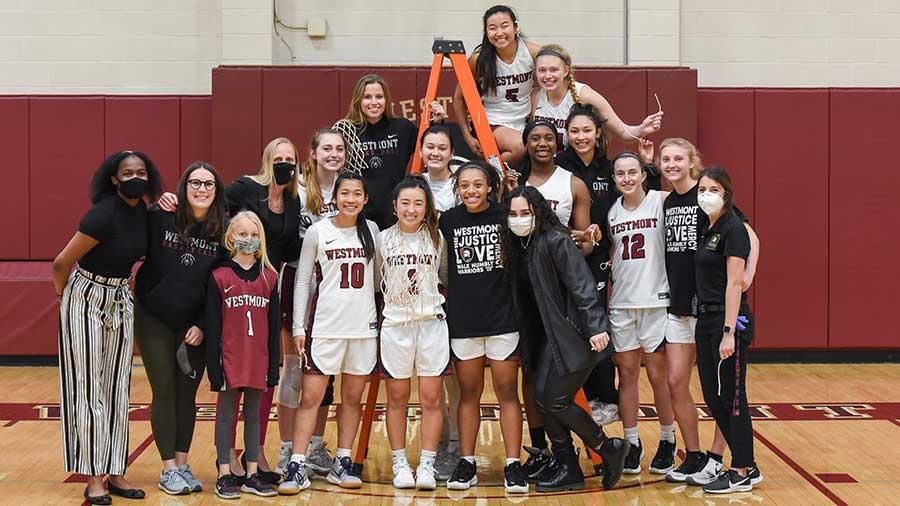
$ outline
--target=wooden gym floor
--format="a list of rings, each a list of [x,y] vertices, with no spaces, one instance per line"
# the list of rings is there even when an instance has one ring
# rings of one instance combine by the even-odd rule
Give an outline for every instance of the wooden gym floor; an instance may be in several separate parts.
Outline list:
[[[394,490],[390,485],[391,475],[389,449],[381,416],[377,415],[363,477],[367,483],[358,491],[345,491],[316,479],[311,489],[293,497],[260,498],[246,495],[240,501],[257,504],[373,505],[500,504],[527,502],[546,505],[603,504],[785,504],[796,505],[859,504],[900,504],[900,373],[900,364],[882,365],[750,365],[749,388],[754,414],[756,459],[766,480],[751,492],[726,496],[707,496],[695,488],[669,484],[645,471],[657,445],[658,431],[649,385],[642,379],[642,418],[638,429],[648,453],[640,477],[624,477],[615,490],[602,491],[597,478],[589,478],[584,492],[506,496],[502,487],[502,448],[495,401],[489,383],[485,392],[478,455],[480,486],[458,494],[443,488],[431,493]],[[83,483],[63,471],[59,432],[57,370],[53,367],[2,367],[0,371],[0,504],[58,505],[82,503]],[[114,504],[208,505],[234,503],[218,499],[211,490],[215,482],[213,433],[214,397],[205,381],[198,394],[199,414],[190,463],[207,490],[197,495],[171,497],[156,489],[160,464],[151,433],[148,408],[151,395],[143,368],[136,358],[131,396],[132,410],[129,480],[149,493],[144,503],[114,498]],[[415,466],[418,456],[416,405],[410,407],[410,459]],[[267,454],[271,463],[277,459],[278,425],[274,419],[269,424]],[[708,446],[715,423],[703,416],[700,425],[702,442]],[[336,426],[329,420],[327,435],[330,449],[334,449]],[[702,400],[695,373],[692,391],[699,404]],[[615,424],[606,432],[621,436],[621,424]],[[591,469],[586,457],[582,457],[585,472]]]

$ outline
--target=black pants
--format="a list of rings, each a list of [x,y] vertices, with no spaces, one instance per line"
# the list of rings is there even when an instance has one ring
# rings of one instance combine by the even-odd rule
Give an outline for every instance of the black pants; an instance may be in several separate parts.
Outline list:
[[[567,374],[560,374],[553,362],[551,352],[545,346],[537,362],[534,374],[535,404],[543,418],[546,429],[554,448],[563,448],[572,445],[571,432],[575,432],[590,448],[598,448],[606,437],[601,429],[593,420],[590,415],[573,401],[575,395],[582,386],[591,372],[590,368]]]
[[[175,452],[187,453],[190,448],[195,426],[196,412],[195,398],[199,384],[202,379],[205,365],[205,350],[201,347],[188,346],[190,360],[197,374],[193,379],[184,374],[179,367],[176,360],[176,350],[185,336],[182,332],[177,333],[151,314],[137,300],[135,306],[134,330],[152,392],[151,413],[151,426],[155,442],[162,460],[170,460],[175,458]]]
[[[732,455],[732,467],[743,468],[754,464],[753,432],[746,391],[746,375],[749,340],[738,336],[735,340],[735,353],[724,361],[720,359],[719,348],[722,338],[722,329],[724,325],[724,313],[719,313],[700,315],[696,329],[697,367],[705,402],[726,440]]]
[[[616,387],[616,368],[611,354],[601,361],[591,372],[583,386],[586,395],[589,400],[598,400],[603,403],[618,404],[619,400],[619,393]],[[609,272],[608,255],[604,254],[593,254],[586,258],[598,288],[598,297],[606,312]],[[611,340],[608,346],[612,346]]]

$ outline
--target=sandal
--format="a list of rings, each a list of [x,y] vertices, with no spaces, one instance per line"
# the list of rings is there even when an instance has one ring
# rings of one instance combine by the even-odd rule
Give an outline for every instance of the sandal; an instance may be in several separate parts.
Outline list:
[[[88,488],[86,487],[83,494],[85,499],[89,504],[106,506],[112,504],[112,498],[109,493],[107,493],[101,496],[90,496],[88,492]]]

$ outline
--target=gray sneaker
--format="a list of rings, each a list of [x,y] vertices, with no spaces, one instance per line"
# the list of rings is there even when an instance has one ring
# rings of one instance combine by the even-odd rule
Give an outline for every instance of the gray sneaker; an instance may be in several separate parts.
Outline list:
[[[287,465],[290,461],[292,454],[292,447],[285,447],[281,446],[283,447],[279,447],[279,461],[276,468],[276,472],[277,472],[283,476],[287,473]]]
[[[327,476],[327,481],[343,488],[354,489],[362,487],[362,480],[353,474],[352,469],[352,461],[350,457],[345,456],[340,458],[335,458],[333,463]]]
[[[327,447],[327,443],[323,442],[322,446],[310,451],[306,460],[308,467],[318,475],[326,475],[331,471],[334,459],[329,453]]]
[[[202,483],[193,475],[188,464],[184,464],[178,468],[178,472],[190,488],[190,491],[194,493],[202,491],[203,489]]]
[[[447,445],[441,444],[438,449],[435,459],[434,468],[436,480],[444,481],[448,480],[459,461],[459,456],[458,451],[450,451]]]
[[[167,469],[161,473],[158,484],[158,488],[167,494],[172,495],[185,495],[190,493],[190,487],[181,475],[178,469]]]

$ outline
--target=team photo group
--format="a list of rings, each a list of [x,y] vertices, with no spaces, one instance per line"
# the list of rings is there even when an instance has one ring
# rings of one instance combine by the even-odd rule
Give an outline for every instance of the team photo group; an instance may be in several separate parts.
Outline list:
[[[387,402],[385,420],[395,489],[465,490],[478,484],[477,447],[486,370],[497,402],[505,459],[502,483],[507,494],[583,489],[586,485],[573,434],[603,459],[598,472],[605,490],[613,488],[624,474],[650,473],[712,493],[747,492],[764,479],[755,461],[746,372],[755,321],[746,300],[759,260],[759,239],[734,202],[739,191],[723,167],[704,167],[698,149],[684,137],[652,138],[663,124],[663,109],[633,124],[626,123],[598,90],[577,81],[572,59],[564,47],[526,40],[512,8],[498,4],[483,13],[483,39],[468,60],[502,163],[493,162],[466,120],[470,107],[458,86],[451,105],[459,128],[443,123],[448,113],[437,101],[426,105],[430,123],[420,137],[417,125],[394,115],[389,83],[374,73],[360,78],[345,116],[299,143],[280,136],[263,149],[260,166],[228,183],[204,160],[187,165],[176,185],[162,179],[151,154],[136,149],[113,153],[103,160],[90,183],[91,207],[53,264],[53,282],[60,302],[59,373],[62,444],[66,471],[87,476],[84,498],[91,504],[111,504],[114,496],[141,500],[147,493],[127,480],[129,396],[134,348],[137,344],[152,392],[151,427],[161,463],[158,489],[173,496],[212,491],[220,498],[301,494],[316,476],[345,489],[365,486],[350,453],[360,427],[362,396],[374,372],[384,380]],[[198,479],[188,464],[197,413],[196,395],[204,376],[217,397],[214,431],[217,475]],[[659,427],[658,441],[639,440],[639,384],[642,365],[651,386]],[[418,457],[406,455],[408,408],[413,386],[421,409]],[[705,403],[717,426],[712,441],[700,440],[696,402]],[[264,444],[274,403],[280,447],[268,454]],[[325,443],[330,405],[337,404],[335,450]],[[704,399],[693,399],[689,386],[696,367]],[[621,422],[624,438],[606,436],[603,427]],[[633,150],[609,153],[609,139],[632,145]],[[454,139],[465,142],[466,159],[455,152]],[[409,170],[417,156],[423,172]]]

